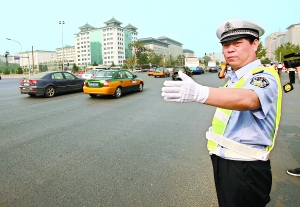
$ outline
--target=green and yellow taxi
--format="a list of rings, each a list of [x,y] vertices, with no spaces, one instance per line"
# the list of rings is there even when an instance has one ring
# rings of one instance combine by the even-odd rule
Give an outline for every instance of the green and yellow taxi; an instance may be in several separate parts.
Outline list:
[[[139,91],[139,92],[143,91],[144,84],[144,80],[140,78],[139,79],[137,75],[131,73],[130,71],[121,69],[122,70],[103,70],[98,72],[93,78],[89,79],[84,82],[83,90],[85,94],[89,94],[91,97],[95,97],[99,95],[111,95],[115,97],[115,98],[119,98],[121,97],[123,93],[125,93],[133,91]]]
[[[153,75],[153,71],[154,72],[156,68],[150,68],[147,72],[148,76],[149,76]]]
[[[170,77],[170,71],[168,69],[161,67],[160,68],[156,68],[152,75],[156,78],[157,77]]]

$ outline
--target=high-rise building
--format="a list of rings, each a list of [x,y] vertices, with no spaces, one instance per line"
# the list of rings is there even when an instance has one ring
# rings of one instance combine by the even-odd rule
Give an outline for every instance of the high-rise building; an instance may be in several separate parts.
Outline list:
[[[90,38],[91,34],[89,34],[97,29],[87,23],[86,24],[80,27],[79,26],[80,32],[76,33],[74,38],[75,40],[75,61],[76,65],[80,67],[90,65],[91,63],[91,59],[90,42]],[[99,35],[99,41],[101,38],[100,37]]]
[[[295,45],[300,45],[300,23],[296,23],[298,24],[293,24],[288,27],[287,30],[285,40],[285,42],[289,42]]]
[[[145,46],[146,47],[152,50],[157,55],[162,55],[169,56],[169,47],[168,49],[169,44],[165,42],[163,42],[151,37],[147,38],[143,38],[137,39],[142,42]]]
[[[194,51],[187,49],[183,49],[183,55],[186,57],[190,56],[194,56]]]
[[[87,23],[78,29],[80,29],[80,33],[75,34],[75,56],[76,58],[75,63],[80,67],[91,65],[95,63],[98,64],[110,65],[113,64],[118,65],[122,65],[124,61],[128,55],[132,56],[132,51],[128,48],[131,42],[137,40],[137,28],[129,24],[125,27],[122,27],[120,22],[114,18],[113,18],[105,22],[106,26],[100,28],[96,28],[92,26]]]
[[[169,55],[172,55],[172,57],[177,57],[178,55],[182,55],[183,53],[182,44],[183,46],[183,44],[170,38],[163,36],[156,39],[163,42],[170,44],[168,45],[169,51]]]
[[[265,40],[264,46],[266,49],[266,54],[265,56],[271,60],[273,63],[276,59],[274,53],[274,52],[276,49],[278,47],[283,44],[284,44],[285,40],[285,32],[275,32],[266,37]]]
[[[75,46],[71,46],[67,45],[62,48],[58,48],[56,49],[57,57],[57,61],[62,63],[62,59],[64,62],[64,68],[69,66],[70,68],[75,62]]]
[[[300,23],[296,23],[298,24],[293,24],[288,27],[287,26],[287,31],[283,32],[276,32],[271,34],[265,38],[265,42],[264,46],[266,49],[266,57],[270,59],[270,60],[274,62],[277,61],[282,61],[280,57],[275,57],[274,52],[279,46],[284,44],[288,42],[294,45],[300,45]]]
[[[143,42],[145,46],[153,50],[155,54],[159,55],[163,54],[166,58],[171,56],[174,58],[178,57],[178,55],[182,55],[183,53],[182,44],[183,46],[183,44],[170,38],[163,36],[156,39],[151,37],[138,39],[139,41]]]

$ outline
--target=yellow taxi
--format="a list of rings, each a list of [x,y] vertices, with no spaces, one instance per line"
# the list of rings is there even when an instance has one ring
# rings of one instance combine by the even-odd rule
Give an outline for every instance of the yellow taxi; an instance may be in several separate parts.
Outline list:
[[[150,68],[147,72],[148,76],[154,75],[153,74],[153,73],[155,70],[155,68]]]
[[[153,71],[153,75],[156,79],[156,77],[170,77],[170,71],[168,69],[161,67],[160,68],[156,68],[154,72]]]
[[[115,97],[115,98],[119,98],[121,97],[123,93],[134,91],[139,91],[139,92],[143,91],[144,83],[143,79],[139,78],[138,77],[138,76],[131,73],[130,71],[126,70],[102,70],[97,73],[93,78],[89,79],[88,79],[84,82],[83,91],[85,94],[89,94],[91,97],[95,97],[99,95],[111,95]]]

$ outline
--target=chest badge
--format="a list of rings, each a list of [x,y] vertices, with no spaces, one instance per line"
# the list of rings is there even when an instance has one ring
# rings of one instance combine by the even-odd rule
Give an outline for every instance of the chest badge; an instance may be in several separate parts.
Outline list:
[[[255,77],[251,80],[250,84],[255,85],[253,86],[257,86],[261,88],[264,88],[270,85],[269,81],[264,77]]]

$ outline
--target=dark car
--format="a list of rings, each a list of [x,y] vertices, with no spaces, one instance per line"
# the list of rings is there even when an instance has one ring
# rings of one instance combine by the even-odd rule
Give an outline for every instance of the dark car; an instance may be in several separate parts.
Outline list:
[[[77,77],[70,73],[68,72],[57,71],[53,72],[44,72],[36,74],[26,79],[22,79],[20,82],[20,86],[19,86],[21,94],[27,94],[31,96],[44,95],[47,97],[52,97],[59,93],[79,91],[83,91],[83,86],[85,79]]]
[[[208,70],[210,73],[217,73],[218,72],[218,68],[215,66],[210,66]]]
[[[203,67],[199,67],[200,74],[203,74],[205,71]]]
[[[181,80],[181,78],[179,78],[178,73],[180,71],[181,71],[187,75],[191,77],[192,77],[193,73],[188,67],[184,66],[175,66],[172,71],[172,80]]]

